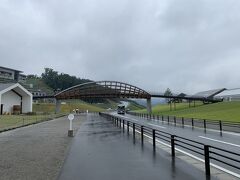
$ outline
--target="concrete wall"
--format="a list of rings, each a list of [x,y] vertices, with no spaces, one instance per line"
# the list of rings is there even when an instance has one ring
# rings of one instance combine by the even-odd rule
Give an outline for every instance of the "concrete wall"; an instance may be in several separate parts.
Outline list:
[[[1,102],[0,104],[3,104],[3,113],[5,112],[9,112],[13,113],[12,112],[13,105],[21,105],[21,97],[20,97],[15,93],[13,91],[9,91],[7,92],[3,94],[2,94],[1,98]]]

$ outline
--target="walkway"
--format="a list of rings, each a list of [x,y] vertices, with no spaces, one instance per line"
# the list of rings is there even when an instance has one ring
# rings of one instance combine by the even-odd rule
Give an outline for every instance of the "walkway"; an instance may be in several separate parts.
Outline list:
[[[127,133],[122,133],[121,130],[113,126],[113,123],[97,115],[90,115],[89,113],[86,120],[82,125],[72,141],[72,146],[59,176],[59,180],[73,180],[77,179],[86,180],[98,180],[102,179],[107,180],[125,180],[132,179],[130,180],[162,179],[166,180],[177,179],[181,180],[196,179],[206,179],[204,172],[185,162],[178,158],[173,161],[170,154],[158,148],[154,154],[150,143],[145,143],[143,147],[137,139],[134,143],[131,135],[128,136]]]
[[[0,134],[0,179],[3,180],[54,180],[57,178],[63,164],[67,151],[71,144],[72,139],[67,136],[69,125],[69,120],[67,120],[67,117],[62,117],[57,119],[21,128],[1,133]],[[77,116],[73,123],[75,132],[79,127],[83,119],[84,121],[85,116]]]

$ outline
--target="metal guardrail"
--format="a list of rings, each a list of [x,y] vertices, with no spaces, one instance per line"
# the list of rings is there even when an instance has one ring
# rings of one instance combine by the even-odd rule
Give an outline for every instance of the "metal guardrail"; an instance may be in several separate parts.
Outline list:
[[[150,119],[155,119],[163,122],[172,123],[175,125],[179,124],[183,126],[187,125],[193,127],[191,128],[198,127],[205,129],[203,130],[210,129],[214,129],[219,130],[219,131],[222,136],[222,131],[224,130],[234,132],[240,132],[240,123],[234,122],[228,122],[220,120],[212,120],[202,119],[190,118],[171,116],[157,115],[141,113],[131,112],[127,112],[128,114],[136,116],[143,118]]]
[[[133,138],[135,141],[136,130],[140,132],[141,140],[142,144],[144,141],[144,134],[152,138],[153,149],[155,150],[156,146],[156,139],[163,141],[169,145],[171,149],[171,153],[172,157],[175,157],[176,146],[196,154],[204,159],[205,167],[205,172],[208,177],[211,174],[210,169],[210,161],[212,160],[216,162],[220,165],[224,165],[230,168],[230,170],[240,171],[240,154],[212,146],[189,139],[175,135],[170,133],[145,126],[141,124],[135,123],[122,118],[117,117],[109,114],[103,113],[98,113],[102,116],[110,120],[112,120],[115,125],[123,129],[124,132],[126,128],[128,135],[130,132],[130,127],[132,128],[132,132]]]

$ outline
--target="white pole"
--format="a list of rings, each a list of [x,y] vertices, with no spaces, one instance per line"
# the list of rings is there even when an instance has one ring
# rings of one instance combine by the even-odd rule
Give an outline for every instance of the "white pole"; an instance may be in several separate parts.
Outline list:
[[[70,120],[70,129],[68,130],[73,130],[72,127],[72,120]]]

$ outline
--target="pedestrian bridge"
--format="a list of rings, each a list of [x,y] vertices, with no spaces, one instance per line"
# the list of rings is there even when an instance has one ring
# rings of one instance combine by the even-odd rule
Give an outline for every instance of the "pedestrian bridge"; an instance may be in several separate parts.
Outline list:
[[[144,90],[140,88],[126,83],[115,81],[99,81],[95,82],[90,82],[77,85],[64,90],[50,97],[49,96],[33,97],[34,99],[43,98],[56,98],[56,112],[60,111],[61,100],[73,99],[96,98],[126,98],[143,99],[147,99],[147,109],[148,113],[151,113],[151,97],[162,98],[169,98],[173,100],[184,99],[190,102],[193,101],[200,101],[209,103],[209,102],[213,103],[222,101],[222,99],[216,99],[214,96],[227,89],[224,88],[220,89],[201,92],[191,96],[186,95],[182,93],[179,95],[166,95],[163,93],[151,93]]]
[[[132,85],[125,83],[114,81],[100,81],[96,82],[90,82],[74,86],[60,92],[55,95],[56,99],[60,100],[63,99],[71,99],[90,98],[134,98],[149,99],[152,97],[149,93],[142,89]]]
[[[150,94],[146,91],[140,88],[126,83],[114,81],[99,81],[95,82],[90,82],[82,84],[77,85],[64,90],[56,94],[55,97],[57,101],[56,106],[57,113],[60,109],[61,100],[71,99],[92,98],[128,98],[143,99],[147,99],[147,109],[150,114],[151,110],[151,94]]]

